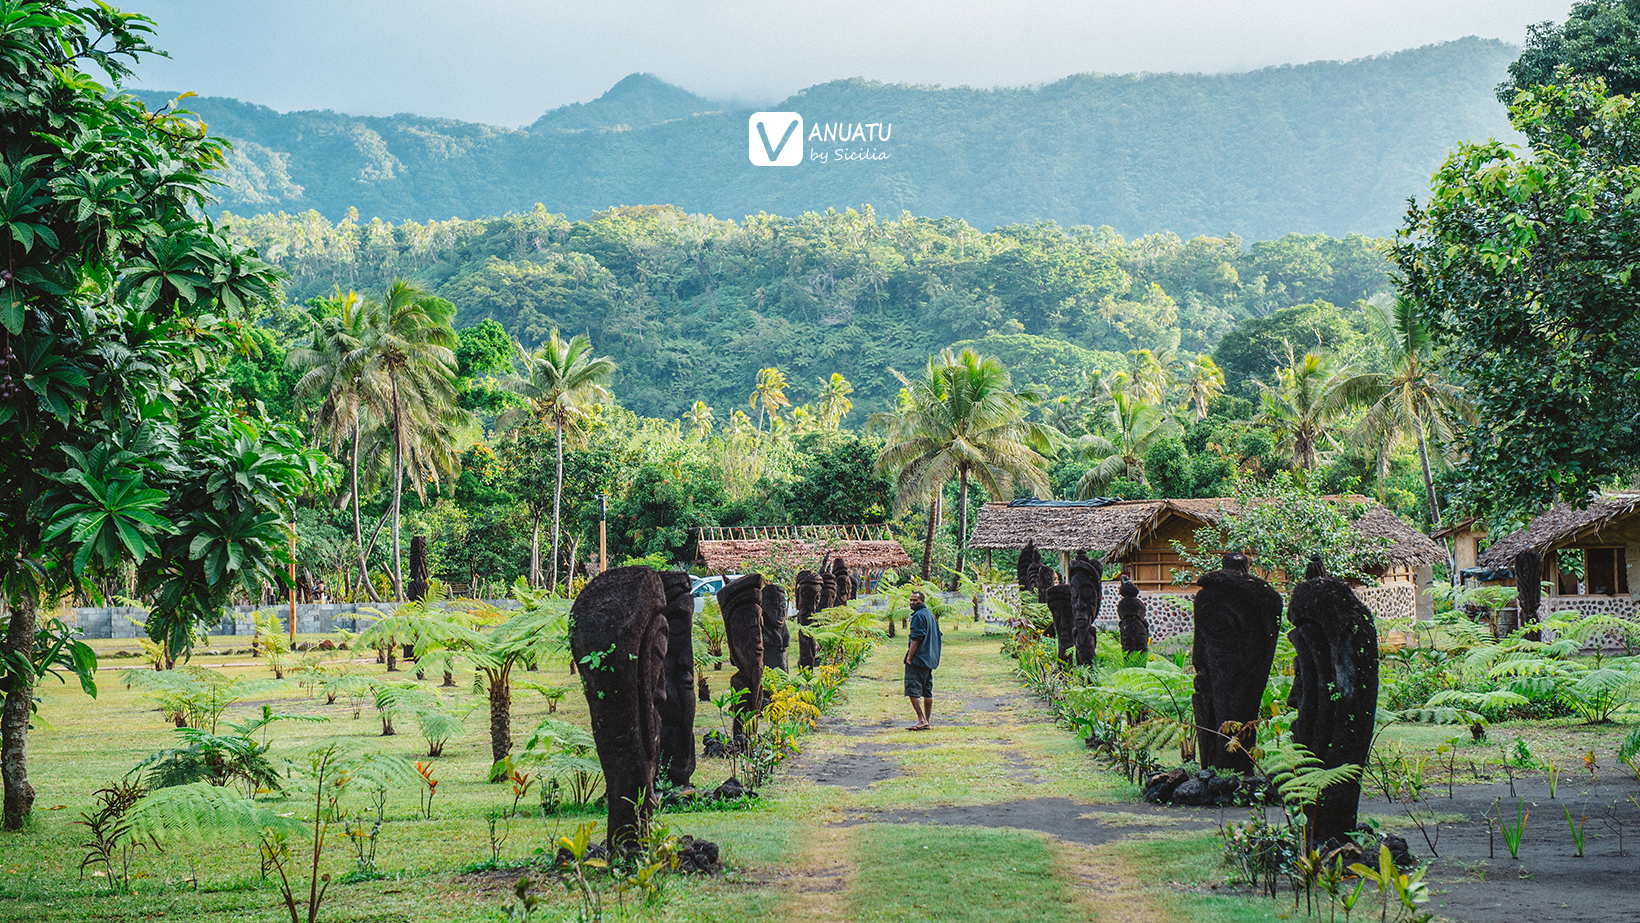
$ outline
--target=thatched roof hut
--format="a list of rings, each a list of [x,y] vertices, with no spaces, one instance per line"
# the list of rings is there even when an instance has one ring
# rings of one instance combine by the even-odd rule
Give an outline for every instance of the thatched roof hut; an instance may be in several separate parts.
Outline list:
[[[699,530],[698,548],[700,560],[713,571],[721,573],[741,572],[748,566],[777,562],[792,569],[815,568],[829,555],[833,559],[841,558],[852,571],[868,573],[912,564],[912,560],[898,542],[891,538],[883,525],[815,526],[703,527]]]
[[[1535,518],[1525,527],[1500,538],[1479,556],[1479,566],[1493,568],[1512,568],[1516,554],[1525,550],[1534,550],[1547,557],[1550,552],[1562,547],[1603,541],[1607,532],[1623,532],[1612,537],[1614,541],[1628,540],[1627,520],[1640,514],[1640,492],[1621,492],[1604,495],[1581,510],[1568,503],[1558,504]]]
[[[1040,549],[1063,552],[1083,550],[1101,555],[1106,561],[1125,560],[1180,533],[1218,524],[1240,512],[1241,506],[1234,498],[1124,500],[1100,505],[1013,505],[1001,502],[989,503],[979,513],[969,546],[975,549],[1019,549],[1032,540]],[[1391,567],[1406,569],[1429,565],[1446,557],[1434,541],[1369,498],[1352,496],[1331,498],[1369,505],[1353,525],[1360,535],[1389,539],[1386,551]]]

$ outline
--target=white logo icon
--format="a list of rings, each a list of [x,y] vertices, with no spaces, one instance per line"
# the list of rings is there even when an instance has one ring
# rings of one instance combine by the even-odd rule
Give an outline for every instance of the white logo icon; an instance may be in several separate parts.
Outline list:
[[[748,129],[748,155],[751,163],[758,166],[795,166],[803,162],[803,120],[801,114],[789,112],[757,112],[750,117]]]

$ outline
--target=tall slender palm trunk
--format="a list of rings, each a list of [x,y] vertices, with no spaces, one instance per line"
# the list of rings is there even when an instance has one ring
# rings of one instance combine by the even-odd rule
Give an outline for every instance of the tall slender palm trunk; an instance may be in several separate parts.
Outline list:
[[[403,470],[403,441],[399,389],[396,374],[391,374],[393,410],[393,488],[391,522],[392,527],[393,591],[395,600],[403,601],[404,596],[403,590],[400,523]]]
[[[1426,438],[1421,419],[1418,426],[1418,445],[1423,477],[1426,489],[1426,498],[1429,504],[1433,523],[1437,528],[1441,526],[1441,517],[1433,485],[1431,469],[1429,461]]]
[[[0,719],[0,771],[4,784],[4,828],[10,830],[21,829],[31,812],[35,793],[27,778],[26,746],[31,713],[33,676],[12,672]],[[12,607],[3,649],[6,659],[31,663],[36,626],[36,601],[25,591]]]
[[[949,587],[953,592],[958,589],[965,564],[966,543],[968,532],[968,484],[966,467],[961,467],[959,471],[959,510],[960,532],[958,538],[956,565]]]
[[[563,448],[564,418],[561,410],[556,418],[556,470],[553,515],[553,529],[551,549],[552,558],[550,590],[556,590],[558,577],[557,567],[559,558],[562,490],[564,475],[564,455]]]
[[[921,579],[925,581],[930,579],[934,536],[939,524],[940,518],[941,495],[936,493],[930,503],[929,512],[929,521],[921,567]]]

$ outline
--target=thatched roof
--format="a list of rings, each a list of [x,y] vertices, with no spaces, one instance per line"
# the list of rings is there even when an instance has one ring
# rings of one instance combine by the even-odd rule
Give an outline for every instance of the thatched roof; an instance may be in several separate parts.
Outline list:
[[[1532,520],[1526,527],[1502,537],[1480,555],[1478,563],[1484,567],[1512,567],[1516,554],[1529,549],[1544,553],[1561,546],[1588,538],[1613,522],[1636,514],[1640,509],[1640,492],[1624,492],[1605,495],[1581,511],[1568,503],[1558,504]]]
[[[817,568],[829,551],[831,558],[842,558],[851,570],[879,570],[910,565],[913,561],[897,541],[889,540],[848,540],[829,546],[802,539],[746,539],[702,540],[698,542],[699,556],[711,570],[721,573],[741,572],[748,566],[775,560],[796,567]]]
[[[1240,511],[1240,504],[1232,498],[1166,499],[1124,501],[1097,507],[1047,507],[1013,506],[999,502],[986,504],[980,511],[969,546],[976,549],[1020,549],[1029,541],[1044,551],[1089,551],[1109,560],[1119,560],[1138,550],[1165,521],[1180,516],[1195,527],[1217,524]],[[1391,565],[1400,567],[1426,565],[1445,558],[1444,552],[1431,539],[1366,497],[1335,498],[1371,504],[1354,525],[1359,533],[1369,537],[1385,537],[1391,542],[1387,552]]]

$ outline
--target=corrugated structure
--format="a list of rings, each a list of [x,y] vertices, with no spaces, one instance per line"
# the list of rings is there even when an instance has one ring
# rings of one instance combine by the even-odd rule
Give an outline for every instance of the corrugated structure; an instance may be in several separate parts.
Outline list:
[[[851,571],[877,573],[889,568],[907,566],[913,562],[905,550],[890,536],[886,524],[862,525],[703,527],[698,528],[698,556],[709,569],[721,573],[734,573],[762,564],[776,563],[792,569],[817,568],[826,557],[843,559]]]

